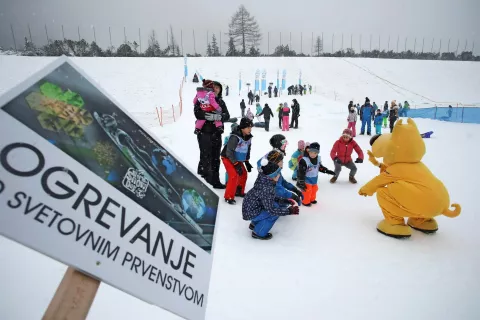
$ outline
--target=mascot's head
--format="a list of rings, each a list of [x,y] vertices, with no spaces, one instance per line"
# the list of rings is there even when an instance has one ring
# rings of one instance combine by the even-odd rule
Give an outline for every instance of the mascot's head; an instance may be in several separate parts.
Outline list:
[[[425,144],[415,123],[412,119],[408,118],[406,124],[402,123],[402,119],[398,120],[394,127],[393,132],[390,134],[377,135],[371,138],[370,143],[373,155],[377,158],[383,158],[383,162],[387,165],[391,165],[397,163],[416,163],[421,161],[426,151]]]

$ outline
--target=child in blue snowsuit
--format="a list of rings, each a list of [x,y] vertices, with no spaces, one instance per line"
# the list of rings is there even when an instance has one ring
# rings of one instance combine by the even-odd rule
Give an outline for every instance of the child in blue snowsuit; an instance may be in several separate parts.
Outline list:
[[[252,238],[263,240],[270,240],[273,236],[269,232],[280,216],[295,215],[299,215],[299,207],[293,203],[285,205],[279,205],[276,200],[276,191],[275,187],[279,182],[281,169],[277,164],[270,162],[266,159],[262,159],[260,165],[260,171],[252,189],[246,193],[242,206],[242,215],[244,220],[251,221],[249,228],[252,232]]]
[[[384,118],[383,114],[382,114],[380,109],[377,109],[377,111],[375,115],[374,122],[376,133],[377,134],[381,134],[382,132],[382,128],[383,118]]]
[[[261,166],[261,161],[266,158],[268,161],[273,162],[283,168],[283,158],[285,154],[285,148],[287,143],[285,138],[282,134],[278,134],[273,136],[270,140],[270,144],[274,149],[261,158],[257,162],[257,168],[260,172]],[[282,199],[293,199],[300,205],[303,195],[301,191],[295,186],[284,179],[280,170],[280,177],[275,187],[276,196],[279,201],[282,202],[281,198]],[[277,151],[277,154],[272,153],[273,151]],[[269,158],[269,154],[271,156],[275,158]]]
[[[233,133],[238,126],[238,124],[236,123],[232,123],[231,128],[231,132]],[[230,135],[229,135],[224,138],[224,142],[223,146],[226,146],[228,142]],[[229,173],[225,172],[225,184],[227,183],[228,179],[228,174]]]

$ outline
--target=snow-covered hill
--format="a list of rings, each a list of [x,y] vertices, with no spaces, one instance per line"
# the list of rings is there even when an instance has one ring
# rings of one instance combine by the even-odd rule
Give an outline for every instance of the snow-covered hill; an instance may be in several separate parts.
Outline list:
[[[325,175],[320,176],[317,207],[301,208],[300,215],[281,218],[273,229],[274,238],[270,241],[257,241],[251,238],[248,225],[241,217],[241,201],[234,207],[221,202],[217,222],[214,262],[206,319],[216,320],[243,319],[424,319],[480,319],[480,277],[480,235],[476,225],[480,220],[477,203],[474,198],[480,175],[474,164],[479,157],[480,126],[419,119],[417,123],[421,131],[434,130],[433,139],[426,139],[427,151],[424,162],[447,185],[452,201],[462,204],[462,215],[456,219],[438,218],[440,229],[436,235],[428,236],[415,232],[411,239],[403,241],[388,238],[376,232],[375,225],[383,217],[375,199],[360,197],[357,193],[359,187],[378,173],[377,169],[367,162],[358,166],[357,185],[350,185],[347,172],[343,171],[336,185],[331,185]],[[232,115],[240,115],[239,102],[247,94],[238,92],[238,74],[241,70],[243,83],[253,83],[256,68],[267,69],[267,82],[276,82],[276,71],[287,69],[287,85],[297,81],[301,69],[303,82],[316,87],[316,94],[296,98],[301,105],[300,128],[285,133],[289,141],[288,157],[294,152],[298,139],[320,142],[323,164],[330,168],[334,167],[328,153],[346,125],[346,106],[351,98],[360,103],[367,96],[378,104],[387,100],[424,102],[429,99],[435,101],[479,102],[480,64],[466,62],[412,61],[371,59],[301,58],[220,58],[216,59],[197,58],[189,60],[190,77],[198,69],[204,77],[216,79],[230,86],[230,95],[225,99]],[[79,58],[73,60],[96,80],[129,110],[150,112],[157,104],[172,104],[178,100],[178,85],[183,73],[183,59],[111,59]],[[63,275],[65,266],[6,239],[0,237],[0,319],[37,319],[41,317]],[[136,299],[102,283],[88,319],[179,319],[173,315]],[[199,151],[193,131],[194,119],[190,105],[196,86],[188,82],[184,88],[184,113],[176,123],[152,129],[153,133],[179,155],[191,169],[196,168]],[[36,58],[0,56],[0,94],[49,62],[50,58]],[[255,127],[253,131],[252,159],[258,159],[270,150],[268,138],[279,131],[275,114],[269,133]],[[262,97],[261,103],[275,107],[280,102],[290,102],[293,97],[269,98]],[[356,139],[364,151],[369,149],[369,136]],[[256,174],[252,172],[248,177],[247,189],[253,185]],[[282,173],[290,180],[291,171],[286,167]]]

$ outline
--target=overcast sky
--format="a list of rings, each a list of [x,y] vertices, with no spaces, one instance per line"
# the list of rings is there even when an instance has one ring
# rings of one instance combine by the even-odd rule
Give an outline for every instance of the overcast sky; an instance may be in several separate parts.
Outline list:
[[[221,52],[225,53],[229,19],[241,3],[252,13],[256,17],[263,34],[261,45],[262,52],[273,51],[278,44],[290,44],[298,52],[311,53],[312,31],[315,37],[323,34],[325,51],[330,52],[333,48],[339,50],[342,46],[342,32],[344,49],[352,46],[357,52],[360,47],[360,35],[362,35],[361,45],[363,49],[369,49],[372,36],[372,48],[387,49],[390,35],[390,49],[396,50],[398,40],[400,51],[404,49],[407,37],[407,49],[413,50],[416,36],[416,51],[431,51],[433,41],[434,51],[438,51],[442,39],[442,52],[446,51],[450,39],[450,51],[455,51],[459,40],[459,52],[464,51],[466,40],[468,51],[475,42],[474,52],[480,55],[480,0],[305,0],[301,1],[269,0],[227,0],[221,1],[201,0],[0,0],[0,46],[5,48],[14,47],[10,23],[13,27],[17,45],[22,48],[25,36],[29,37],[28,26],[29,23],[33,40],[37,45],[46,43],[45,23],[50,39],[62,39],[62,26],[66,38],[78,39],[78,27],[82,38],[90,42],[94,40],[94,26],[98,45],[102,47],[109,46],[109,27],[111,27],[113,45],[117,47],[123,42],[125,26],[127,40],[139,42],[139,27],[141,31],[142,51],[146,48],[148,34],[153,28],[158,33],[161,47],[167,46],[167,30],[171,24],[179,45],[182,30],[184,53],[194,53],[193,29],[195,32],[195,51],[205,54],[208,31],[210,39],[212,32],[222,37]]]

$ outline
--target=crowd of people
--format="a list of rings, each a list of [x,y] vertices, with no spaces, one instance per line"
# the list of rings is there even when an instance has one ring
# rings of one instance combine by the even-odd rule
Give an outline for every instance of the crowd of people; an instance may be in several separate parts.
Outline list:
[[[396,100],[391,101],[390,106],[387,100],[383,106],[383,110],[378,107],[376,103],[370,104],[370,100],[367,96],[363,105],[355,104],[351,101],[349,102],[348,109],[349,114],[347,118],[348,128],[352,130],[354,138],[356,135],[356,125],[358,118],[360,118],[361,124],[360,135],[364,135],[366,130],[367,135],[372,135],[372,121],[375,128],[375,134],[382,134],[382,126],[387,129],[387,122],[389,122],[390,133],[392,132],[395,124],[399,117],[407,117],[410,106],[407,100],[405,101],[403,107],[401,103],[397,104]]]

